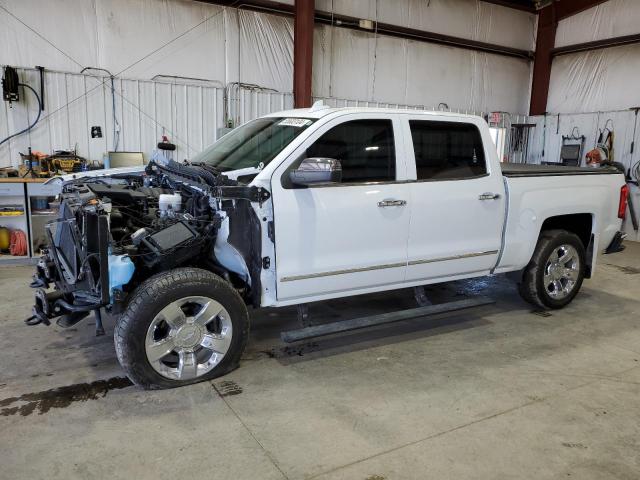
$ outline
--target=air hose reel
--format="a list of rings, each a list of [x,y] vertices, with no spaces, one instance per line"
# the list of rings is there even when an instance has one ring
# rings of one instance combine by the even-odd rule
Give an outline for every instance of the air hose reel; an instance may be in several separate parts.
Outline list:
[[[2,82],[3,100],[10,103],[19,101],[19,80],[17,72],[13,67],[9,66],[5,66],[4,71]]]

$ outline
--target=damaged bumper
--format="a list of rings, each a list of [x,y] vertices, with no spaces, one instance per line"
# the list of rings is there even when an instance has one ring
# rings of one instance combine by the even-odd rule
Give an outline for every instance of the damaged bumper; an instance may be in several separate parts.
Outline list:
[[[47,249],[39,262],[31,286],[37,289],[32,315],[26,322],[31,325],[48,324],[57,317],[57,324],[66,327],[76,323],[94,310],[98,324],[102,307],[115,314],[123,310],[128,295],[147,279],[160,272],[183,266],[194,266],[216,272],[232,283],[240,293],[255,304],[259,301],[261,262],[260,222],[251,207],[252,203],[262,204],[270,199],[270,193],[263,188],[239,184],[203,168],[185,166],[174,162],[168,166],[149,165],[145,174],[115,175],[98,179],[79,179],[65,184],[61,193],[59,218],[46,225]]]
[[[45,229],[48,240],[47,252],[39,260],[31,287],[36,289],[32,316],[25,321],[28,325],[49,324],[52,319],[60,317],[59,324],[63,326],[70,326],[86,316],[89,312],[97,310],[110,304],[108,239],[109,235],[107,216],[98,211],[84,217],[84,236],[78,227],[76,217],[70,214],[68,205],[64,205],[59,219],[46,225]],[[46,292],[51,284],[55,284],[56,290]]]

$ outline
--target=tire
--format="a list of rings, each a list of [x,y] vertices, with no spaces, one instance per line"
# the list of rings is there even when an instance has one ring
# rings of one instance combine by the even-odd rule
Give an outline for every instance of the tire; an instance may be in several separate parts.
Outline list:
[[[561,309],[570,303],[580,290],[585,274],[586,258],[585,247],[578,236],[565,230],[548,230],[542,232],[538,241],[531,260],[524,270],[522,278],[518,286],[521,297],[528,302],[539,308],[546,309]],[[562,255],[568,251],[577,257],[577,264],[571,261],[563,264],[560,257],[555,263],[554,254]],[[566,276],[563,272],[569,272]],[[555,277],[561,277],[557,281]]]
[[[160,389],[177,387],[212,379],[224,375],[237,367],[247,342],[249,331],[249,316],[244,301],[228,282],[208,271],[194,268],[178,268],[153,276],[140,285],[133,293],[115,328],[114,341],[118,360],[129,379],[136,385],[146,389]],[[163,357],[160,349],[166,350],[173,347]]]

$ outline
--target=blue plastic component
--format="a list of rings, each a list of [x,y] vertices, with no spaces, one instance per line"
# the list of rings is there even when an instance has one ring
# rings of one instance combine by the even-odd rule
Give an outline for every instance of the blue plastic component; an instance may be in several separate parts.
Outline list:
[[[127,284],[131,279],[135,270],[135,266],[129,257],[125,255],[108,255],[109,281],[110,298],[113,300],[113,290],[117,289],[121,290],[123,285]]]

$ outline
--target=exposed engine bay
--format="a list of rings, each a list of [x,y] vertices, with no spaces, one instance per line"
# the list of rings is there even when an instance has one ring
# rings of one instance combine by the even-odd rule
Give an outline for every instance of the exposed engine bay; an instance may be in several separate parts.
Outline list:
[[[181,266],[195,266],[215,272],[229,281],[248,303],[256,305],[260,302],[261,242],[261,225],[250,203],[264,203],[271,196],[266,189],[243,185],[207,165],[186,165],[168,161],[162,164],[151,162],[143,172],[73,180],[64,185],[61,193],[59,218],[47,225],[48,247],[38,264],[32,287],[38,288],[32,317],[26,321],[30,324],[48,323],[57,316],[60,326],[71,326],[95,310],[97,333],[101,329],[99,312],[103,307],[115,313],[121,311],[130,293],[143,282],[157,273]]]

